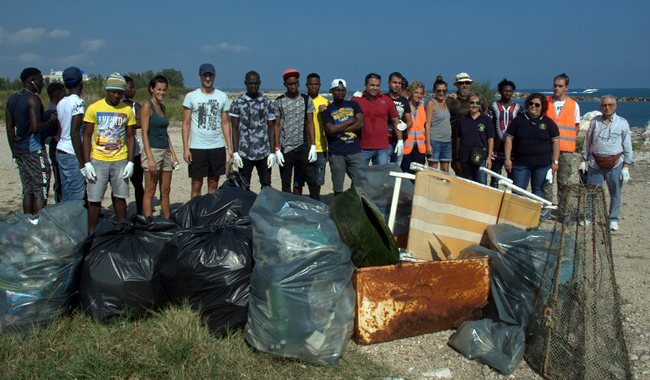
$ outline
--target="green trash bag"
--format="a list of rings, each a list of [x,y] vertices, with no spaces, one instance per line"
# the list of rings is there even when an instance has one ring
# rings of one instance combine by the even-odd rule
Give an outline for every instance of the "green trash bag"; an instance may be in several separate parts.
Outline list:
[[[352,262],[358,267],[390,265],[399,263],[399,248],[391,232],[381,214],[372,200],[363,192],[353,187],[335,197],[330,206],[330,213],[339,231],[341,238],[348,246],[352,253]]]

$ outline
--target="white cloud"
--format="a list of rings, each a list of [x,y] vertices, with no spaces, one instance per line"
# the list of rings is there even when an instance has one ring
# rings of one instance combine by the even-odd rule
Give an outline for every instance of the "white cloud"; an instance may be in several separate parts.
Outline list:
[[[30,63],[38,61],[41,58],[40,55],[32,53],[25,53],[17,57],[19,61],[23,62],[24,63]]]
[[[55,29],[50,32],[47,35],[48,38],[66,38],[70,36],[70,31],[68,30]]]
[[[87,51],[91,52],[95,52],[97,51],[106,44],[105,40],[101,39],[95,39],[91,40],[83,40],[81,46]]]
[[[61,67],[75,66],[79,67],[88,63],[87,54],[85,53],[80,53],[56,58],[53,62],[58,66]]]
[[[7,36],[7,41],[12,44],[20,45],[25,44],[32,44],[40,42],[40,41],[45,34],[45,29],[41,28],[26,28],[19,31],[12,33]]]
[[[253,52],[253,48],[239,45],[233,45],[223,42],[217,45],[203,45],[199,46],[199,49],[206,53],[214,52],[219,51],[225,51],[237,53],[249,52]]]

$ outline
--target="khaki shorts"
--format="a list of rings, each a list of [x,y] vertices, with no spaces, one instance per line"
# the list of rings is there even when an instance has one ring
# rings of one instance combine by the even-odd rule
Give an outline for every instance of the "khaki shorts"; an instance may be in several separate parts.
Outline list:
[[[165,149],[151,148],[151,149],[156,165],[158,171],[173,171],[173,162],[171,152],[169,149]],[[145,151],[141,156],[141,164],[144,172],[149,172],[148,161],[148,157]]]

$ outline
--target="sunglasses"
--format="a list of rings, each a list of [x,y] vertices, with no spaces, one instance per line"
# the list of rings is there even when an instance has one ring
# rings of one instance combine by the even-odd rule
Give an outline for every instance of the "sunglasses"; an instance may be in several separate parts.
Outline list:
[[[481,105],[481,102],[479,101],[469,101],[469,104],[472,105]]]
[[[447,90],[440,89],[436,89],[435,92],[438,93],[447,93]]]
[[[540,103],[532,103],[532,101],[529,105],[529,107],[534,107],[539,108],[543,105]]]

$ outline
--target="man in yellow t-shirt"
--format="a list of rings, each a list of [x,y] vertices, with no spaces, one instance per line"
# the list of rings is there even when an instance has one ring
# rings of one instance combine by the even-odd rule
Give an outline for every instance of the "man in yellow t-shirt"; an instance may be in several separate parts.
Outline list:
[[[327,139],[325,136],[324,126],[322,122],[322,117],[320,113],[325,110],[330,103],[327,99],[320,95],[319,92],[321,85],[320,77],[317,73],[312,73],[307,76],[307,93],[313,101],[316,111],[313,115],[313,119],[315,132],[315,142],[310,142],[310,144],[316,145],[317,160],[311,164],[314,169],[314,173],[319,189],[324,183],[325,166],[327,161]],[[297,166],[294,170],[294,176],[293,193],[301,196],[305,180],[302,172]]]
[[[128,179],[133,175],[134,167],[134,150],[135,144],[134,133],[135,117],[131,108],[122,101],[123,95],[126,85],[124,77],[118,73],[113,73],[106,81],[107,97],[96,102],[89,106],[84,116],[83,154],[85,166],[82,172],[87,179],[88,201],[89,234],[92,233],[98,222],[101,209],[101,203],[109,181],[113,191],[115,212],[117,220],[126,219],[126,200],[129,196],[129,190]]]

